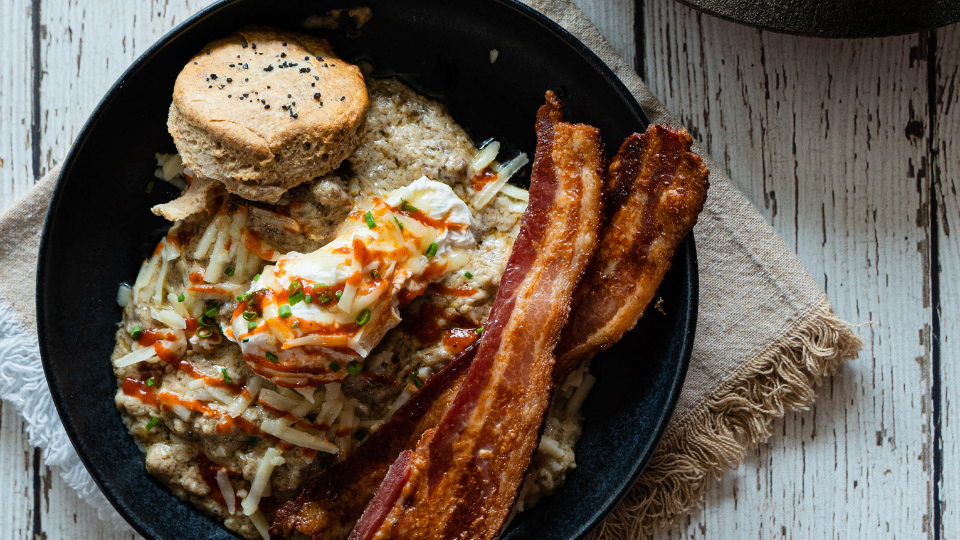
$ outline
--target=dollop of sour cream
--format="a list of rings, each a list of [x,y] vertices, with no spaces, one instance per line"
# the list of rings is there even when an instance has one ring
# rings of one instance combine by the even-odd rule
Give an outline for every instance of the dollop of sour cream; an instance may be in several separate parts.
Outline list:
[[[407,301],[424,292],[428,284],[464,266],[469,256],[464,252],[477,244],[470,230],[473,218],[469,209],[448,185],[422,177],[409,185],[359,202],[340,227],[334,240],[310,254],[290,252],[265,268],[258,279],[252,283],[233,316],[227,337],[239,343],[247,364],[257,373],[285,387],[310,387],[340,380],[361,367],[362,361],[390,329],[400,322],[397,306],[402,298]]]

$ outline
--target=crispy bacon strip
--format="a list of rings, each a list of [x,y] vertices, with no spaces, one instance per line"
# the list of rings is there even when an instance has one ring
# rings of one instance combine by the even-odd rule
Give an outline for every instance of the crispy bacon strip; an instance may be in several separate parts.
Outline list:
[[[461,353],[430,379],[402,406],[395,412],[391,420],[379,429],[346,460],[333,466],[326,472],[311,480],[298,496],[284,504],[277,512],[271,531],[272,538],[287,538],[296,531],[309,535],[316,540],[331,540],[343,538],[361,514],[399,454],[414,448],[426,430],[435,427],[462,385],[463,379],[475,356],[477,345],[473,344]]]
[[[474,361],[456,397],[435,430],[427,431],[407,465],[395,473],[409,476],[402,490],[390,489],[396,496],[380,496],[388,486],[383,486],[350,536],[351,540],[374,538],[431,539],[451,538],[490,539],[497,535],[510,511],[535,448],[552,390],[553,349],[569,313],[570,297],[596,246],[601,212],[603,157],[598,129],[588,126],[563,123],[559,100],[549,91],[546,104],[538,111],[536,157],[532,173],[529,203]]]
[[[650,125],[643,135],[634,134],[625,140],[609,167],[606,183],[608,217],[601,234],[600,247],[591,263],[584,280],[575,292],[571,317],[558,344],[555,381],[561,381],[582,362],[619,341],[625,333],[633,328],[653,298],[670,265],[675,252],[696,223],[706,198],[709,172],[698,155],[691,151],[691,139],[687,131],[663,125]]]
[[[646,242],[646,253],[634,266],[633,282],[634,288],[618,288],[620,296],[611,298],[616,325],[576,308],[561,335],[561,343],[556,350],[559,356],[553,375],[555,383],[562,382],[581,362],[617,339],[634,326],[655,293],[677,248],[694,224],[703,204],[708,184],[706,171],[699,157],[690,150],[691,142],[686,130],[650,125],[644,135],[635,134],[625,141],[609,167],[606,182],[608,216],[597,255],[575,293],[575,299],[584,297],[598,283],[604,283],[603,271],[617,249],[638,251]],[[471,357],[467,359],[457,359],[429,381],[411,401],[397,412],[394,418],[348,459],[309,484],[299,496],[280,509],[272,532],[287,537],[296,529],[318,540],[339,539],[361,513],[400,450],[412,449],[424,431],[434,426],[459,388]],[[392,428],[393,422],[409,422],[414,416],[419,423],[416,429]],[[669,227],[672,240],[656,242],[649,240]],[[659,197],[650,198],[654,180],[663,184]],[[603,336],[612,329],[621,334],[615,338]],[[387,450],[369,456],[375,447],[381,445]],[[460,376],[445,376],[446,370],[457,370]],[[351,474],[335,473],[341,468],[349,470]],[[573,335],[581,336],[582,343],[575,343]],[[670,218],[672,222],[665,225],[657,222]],[[610,225],[615,220],[621,234]],[[372,506],[383,506],[378,500]]]

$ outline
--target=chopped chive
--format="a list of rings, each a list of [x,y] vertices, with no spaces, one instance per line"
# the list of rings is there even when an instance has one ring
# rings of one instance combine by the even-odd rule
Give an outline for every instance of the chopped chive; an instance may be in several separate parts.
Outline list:
[[[321,290],[319,289],[326,289],[328,288],[327,284],[323,283],[319,283],[314,286],[314,292],[319,295],[321,294]]]
[[[153,377],[151,377],[146,381],[146,385],[149,387],[151,387],[155,385],[155,381]]]
[[[201,326],[196,329],[195,334],[198,337],[204,339],[212,337],[213,333],[214,333],[212,327],[208,326]]]
[[[367,211],[364,215],[366,223],[368,227],[368,228],[373,229],[376,227],[376,224],[373,217],[371,212]]]
[[[181,303],[185,301],[185,296],[182,292],[177,298],[178,302],[182,302]]]
[[[289,305],[292,306],[297,304],[304,300],[304,294],[302,290],[301,290],[288,297]]]
[[[288,287],[288,294],[293,294],[302,289],[302,285],[300,281],[298,280],[293,280]]]
[[[376,270],[372,270],[371,273],[371,279],[375,279],[373,280],[379,279],[379,272]]]
[[[255,275],[253,281],[258,281],[261,275],[259,273]]]
[[[292,311],[290,307],[290,305],[283,305],[278,308],[278,315],[282,318],[286,318],[291,316],[292,315]]]
[[[221,371],[223,375],[224,379],[227,384],[232,384],[232,381],[226,369],[227,368],[222,368]]]
[[[243,337],[242,342],[245,343],[249,342],[249,338],[244,338]]]
[[[404,199],[401,199],[401,209],[402,211],[411,212],[418,212],[419,210]]]
[[[352,375],[358,375],[362,372],[363,368],[363,364],[360,362],[355,360],[349,362],[346,367],[348,373]]]
[[[156,182],[152,180],[151,179],[146,186],[145,191],[149,195],[153,190],[155,186]]]
[[[134,327],[130,333],[131,338],[135,340],[138,340],[141,336],[143,332],[143,330],[141,326],[138,325]]]
[[[371,316],[371,312],[369,308],[364,308],[358,315],[355,320],[356,324],[360,325],[364,325],[369,321]]]
[[[331,371],[336,372],[340,370],[341,368],[340,364],[336,361],[335,361],[330,364],[330,367]]]
[[[256,319],[258,314],[254,311],[246,310],[242,313],[243,318],[248,321],[252,321]]]
[[[326,295],[318,297],[318,303],[326,303],[330,301],[333,297],[329,295]]]
[[[354,440],[361,441],[367,437],[368,433],[369,432],[365,429],[359,429],[353,433]]]
[[[273,353],[269,351],[265,351],[265,357],[269,360],[274,363],[278,363],[278,357]]]
[[[208,317],[214,317],[219,311],[219,306],[215,305],[213,305],[204,312],[204,315]]]
[[[159,423],[160,419],[157,417],[152,417],[150,421],[147,424],[145,428],[146,431],[149,431]]]
[[[257,328],[257,326],[258,326],[256,321],[250,321],[247,326],[248,328],[248,330],[253,330]]]
[[[476,333],[478,334],[482,334],[484,330],[484,328],[482,327],[480,327],[476,329]]]
[[[294,322],[290,325],[290,327],[295,329],[300,327],[300,322],[299,320]]]
[[[473,278],[473,274],[471,272],[467,271],[465,273],[464,271],[464,275],[467,279],[471,279]]]
[[[414,385],[418,388],[422,387],[425,383],[418,375],[416,372],[412,372],[409,376]]]
[[[313,299],[311,294],[308,294],[304,295],[304,301],[307,303],[312,303],[312,301]]]
[[[198,324],[203,327],[207,327],[212,326],[213,322],[208,319],[210,319],[205,313],[198,318]]]
[[[257,445],[259,440],[256,436],[250,436],[248,439],[247,444],[248,448],[253,447]]]
[[[335,294],[336,299],[339,301],[341,298],[343,293],[341,292],[343,291],[337,291]]]
[[[394,216],[394,220],[401,231],[404,230],[404,225],[400,222],[396,216]]]
[[[229,268],[228,268],[223,272],[228,276],[233,276],[235,272],[235,269],[231,267]]]
[[[237,302],[243,303],[247,298],[249,294],[241,294],[236,297]]]
[[[428,257],[432,257],[437,254],[438,249],[438,245],[436,242],[432,242],[434,243],[431,243],[427,250],[425,254]]]

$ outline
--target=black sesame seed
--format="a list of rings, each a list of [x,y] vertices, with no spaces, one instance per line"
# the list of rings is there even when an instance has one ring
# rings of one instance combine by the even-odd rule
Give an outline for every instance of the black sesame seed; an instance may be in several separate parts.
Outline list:
[[[246,63],[243,64],[243,69],[248,69],[248,64]]]
[[[248,46],[248,44],[247,43],[243,43],[242,46],[242,48],[247,48]]]
[[[295,113],[291,116],[295,119],[298,118],[298,114]]]
[[[218,78],[216,74],[214,73],[213,72],[210,76],[210,78],[216,80]]]
[[[323,58],[319,56],[317,56],[316,59],[319,62],[323,62]]]
[[[319,76],[314,76],[315,80],[319,80]]]
[[[227,78],[226,81],[228,83],[232,83],[232,78]]]
[[[264,106],[264,109],[270,109],[270,105],[268,104]]]
[[[232,98],[232,95],[228,95],[228,98]]]
[[[341,96],[340,101],[344,101],[345,100],[345,96]]]
[[[314,98],[317,99],[321,98],[322,97],[320,92],[318,92],[314,94]]]
[[[286,53],[284,52],[282,52],[280,56],[281,58],[285,58],[286,57]]]
[[[243,97],[248,97],[249,95],[249,93],[243,93],[243,95],[242,93]]]
[[[231,63],[233,64],[229,64],[229,67],[235,67],[235,64]]]
[[[211,50],[207,50],[206,53],[206,54],[210,55],[208,54],[211,54]]]
[[[292,98],[292,96],[293,95],[289,94],[288,93],[287,98]]]
[[[274,69],[272,65],[269,65],[263,70],[268,72],[273,70]]]
[[[310,72],[310,68],[309,67],[305,67],[300,69],[300,73],[306,73]]]
[[[296,104],[296,102],[292,102],[291,105],[291,106],[295,106]]]
[[[214,87],[212,85],[208,85],[208,88],[211,89]]]
[[[245,78],[244,80],[245,82],[249,82],[249,78]]]
[[[310,59],[310,57],[309,56],[305,56],[304,59],[305,61],[309,61]]]
[[[194,65],[198,65],[198,62],[194,62]]]
[[[315,82],[312,82],[311,85],[311,87],[315,87]]]
[[[282,46],[286,47],[287,46],[287,42],[282,42]]]
[[[255,44],[251,44],[252,49],[255,50],[256,50],[256,44],[254,43]]]

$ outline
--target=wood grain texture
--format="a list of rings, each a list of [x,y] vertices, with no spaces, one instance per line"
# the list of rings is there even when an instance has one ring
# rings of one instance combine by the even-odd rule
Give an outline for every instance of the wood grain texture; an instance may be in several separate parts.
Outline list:
[[[952,385],[958,376],[948,360],[960,352],[949,338],[957,334],[960,294],[950,285],[960,279],[960,205],[955,184],[960,163],[957,78],[960,25],[927,34],[871,40],[829,41],[770,34],[700,14],[671,0],[575,0],[628,62],[636,65],[639,35],[645,76],[654,93],[662,98],[791,245],[830,294],[839,315],[854,322],[877,321],[858,330],[868,344],[863,355],[822,388],[816,407],[780,421],[770,442],[749,453],[743,465],[710,486],[704,506],[660,538],[794,537],[799,538],[949,537],[960,532],[960,512],[951,503],[960,497],[960,453],[956,426],[950,424]],[[0,208],[5,208],[33,184],[34,178],[62,159],[95,104],[126,67],[154,41],[208,2],[197,0],[5,0],[0,7],[0,99]],[[37,461],[13,407],[1,407],[0,418],[0,538],[129,539],[133,535],[107,530],[90,507]],[[942,520],[934,517],[936,489],[942,502]],[[933,434],[941,429],[943,445],[941,462]],[[944,472],[938,489],[936,472]]]
[[[928,124],[926,58],[918,35],[882,39],[831,41],[770,34],[697,13],[670,0],[646,1],[645,51],[649,86],[683,121],[797,253],[832,298],[838,315],[852,322],[877,321],[858,330],[867,344],[860,360],[849,364],[820,390],[818,402],[810,411],[789,414],[768,443],[749,453],[742,466],[709,487],[704,506],[660,538],[792,537],[809,538],[915,538],[933,535],[933,472],[929,191],[929,176],[922,170],[929,157],[921,127]]]
[[[930,163],[927,169],[936,188],[938,212],[936,216],[939,263],[936,268],[939,272],[939,355],[942,359],[939,365],[941,405],[940,409],[942,457],[942,479],[939,495],[942,515],[941,538],[952,538],[960,533],[960,423],[950,415],[958,412],[960,387],[960,367],[956,364],[960,355],[960,291],[957,286],[960,281],[960,179],[960,90],[958,75],[960,68],[960,51],[956,48],[960,40],[960,24],[937,31],[934,45],[936,62],[934,77],[935,85],[931,96],[934,104],[930,111],[935,121],[926,134],[926,140],[930,147]]]

